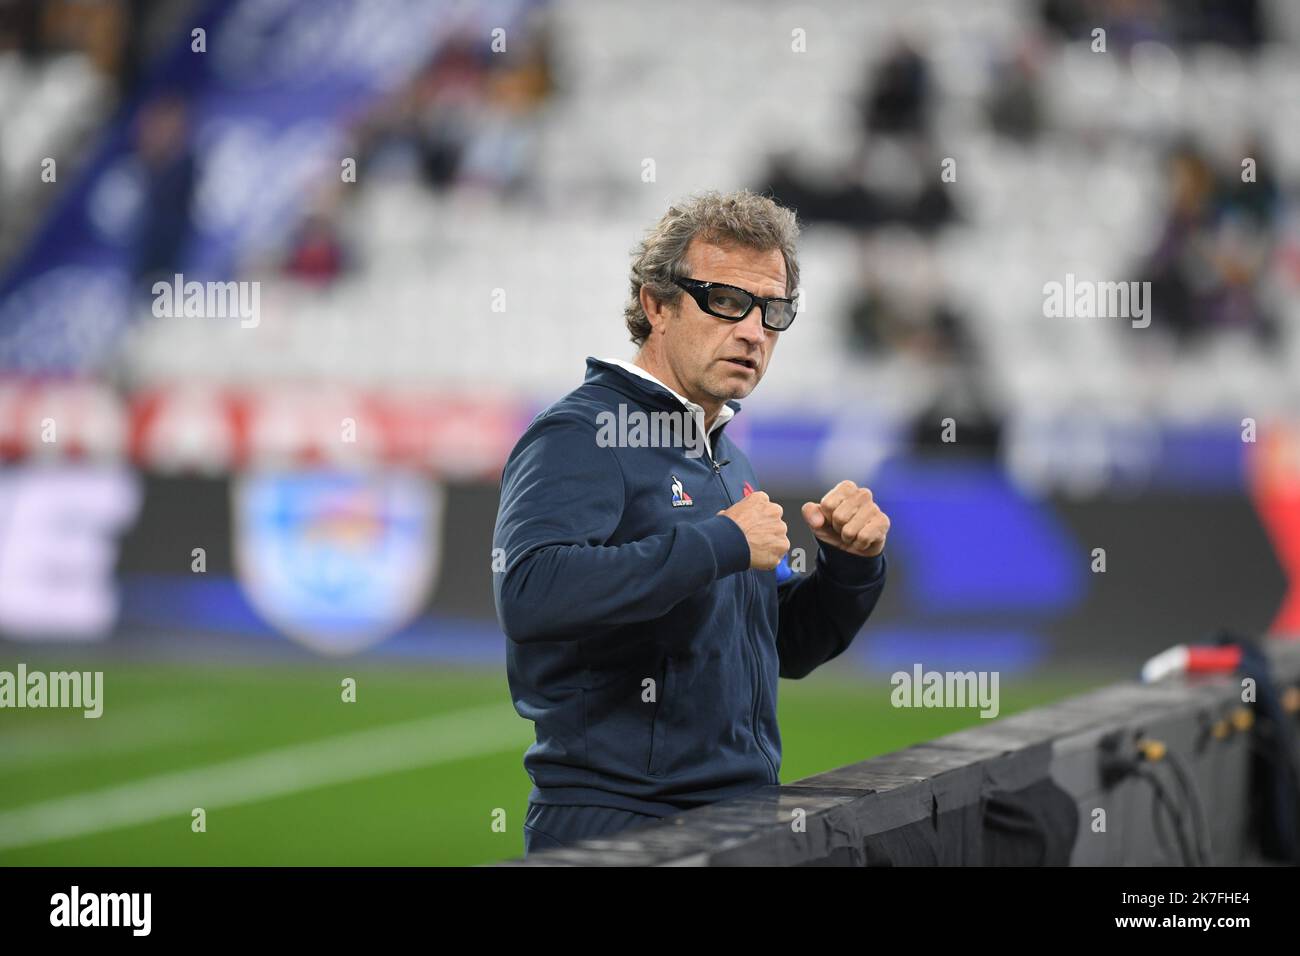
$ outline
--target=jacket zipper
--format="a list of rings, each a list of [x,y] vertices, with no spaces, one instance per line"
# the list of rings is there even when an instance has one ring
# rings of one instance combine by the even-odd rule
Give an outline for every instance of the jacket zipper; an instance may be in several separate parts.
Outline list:
[[[774,762],[759,737],[757,731],[757,717],[761,696],[762,674],[758,652],[753,643],[752,633],[746,623],[745,630],[745,640],[753,660],[754,690],[751,714],[751,730],[757,746],[772,772],[773,783],[779,783]],[[730,505],[735,504],[720,473],[720,467],[710,453],[709,460]],[[744,572],[743,585],[747,600],[750,590],[748,570]]]

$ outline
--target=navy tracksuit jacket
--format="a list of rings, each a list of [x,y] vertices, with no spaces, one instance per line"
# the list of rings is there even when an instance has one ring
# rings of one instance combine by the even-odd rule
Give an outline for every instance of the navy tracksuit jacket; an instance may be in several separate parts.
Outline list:
[[[844,650],[870,614],[884,586],[886,558],[863,558],[820,545],[814,569],[778,585],[775,571],[751,571],[748,542],[736,522],[716,513],[742,499],[745,484],[762,489],[744,453],[718,428],[712,433],[713,453],[690,457],[687,447],[605,447],[598,441],[599,413],[685,411],[670,391],[606,362],[588,358],[585,383],[538,415],[515,446],[505,466],[493,547],[504,549],[504,570],[493,574],[496,608],[507,642],[508,680],[517,712],[535,723],[536,741],[524,754],[534,805],[600,806],[661,817],[780,782],[781,743],[777,720],[777,677],[800,679]]]

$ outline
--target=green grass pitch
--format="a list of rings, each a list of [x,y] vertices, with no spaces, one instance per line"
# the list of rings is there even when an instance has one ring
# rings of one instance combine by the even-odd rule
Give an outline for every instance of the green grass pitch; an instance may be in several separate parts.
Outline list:
[[[533,726],[513,713],[504,671],[425,665],[169,665],[107,662],[104,671],[104,714],[97,721],[68,710],[0,709],[0,865],[476,865],[522,855],[522,825],[530,784],[521,763]],[[890,706],[888,677],[829,667],[802,681],[782,681],[779,690],[784,756],[781,778],[784,783],[978,724],[977,710],[897,709]],[[1002,680],[1001,716],[1097,686],[1102,680],[1072,675]],[[356,679],[356,703],[342,702],[341,680]],[[205,807],[206,833],[192,830],[192,808]],[[64,669],[28,661],[29,669]],[[504,812],[504,833],[493,828]]]

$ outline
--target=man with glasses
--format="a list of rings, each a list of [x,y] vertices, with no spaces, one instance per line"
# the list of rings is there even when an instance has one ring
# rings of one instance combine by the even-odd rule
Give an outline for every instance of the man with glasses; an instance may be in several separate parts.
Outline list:
[[[782,508],[768,497],[744,454],[724,430],[766,371],[778,341],[797,317],[796,215],[765,197],[742,191],[730,194],[706,193],[671,208],[635,251],[625,321],[638,351],[633,362],[588,358],[585,383],[535,418],[505,464],[494,542],[505,568],[494,575],[494,596],[507,643],[507,671],[519,715],[535,722],[536,740],[523,759],[533,785],[524,831],[526,853],[609,834],[779,782],[781,745],[777,719],[777,678],[799,679],[844,651],[870,615],[884,586],[888,521],[868,490],[845,479],[800,512],[819,544],[813,570],[792,574],[783,558],[790,549]],[[699,429],[704,455],[684,446],[601,440],[600,422],[614,416],[666,414],[684,415]]]

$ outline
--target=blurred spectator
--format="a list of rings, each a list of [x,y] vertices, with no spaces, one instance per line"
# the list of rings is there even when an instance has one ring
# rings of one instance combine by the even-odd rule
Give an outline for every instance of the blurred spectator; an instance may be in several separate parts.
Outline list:
[[[357,133],[365,146],[365,164],[374,165],[407,164],[435,192],[467,184],[504,192],[520,189],[533,164],[535,114],[553,91],[549,34],[542,24],[530,35],[512,36],[510,53],[493,54],[480,35],[455,37],[442,46],[420,73],[372,116]]]
[[[536,65],[525,63],[518,67],[507,67],[490,75],[486,83],[484,109],[478,114],[475,133],[465,152],[462,171],[462,181],[512,194],[522,190],[528,177],[537,134],[532,116],[549,84]]]
[[[918,453],[937,452],[949,460],[954,454],[993,458],[999,455],[1003,426],[1002,421],[993,412],[985,397],[982,376],[977,368],[968,365],[950,364],[939,369],[934,397],[913,420],[911,430],[912,446]],[[958,430],[959,440],[953,441],[954,434],[947,434],[947,418]]]
[[[425,181],[436,190],[451,186],[457,180],[465,151],[474,136],[474,120],[484,106],[489,53],[472,37],[453,42],[438,54],[422,74],[412,83],[410,103],[412,130]]]
[[[780,203],[797,209],[804,223],[835,223],[866,231],[901,223],[928,235],[956,218],[949,191],[937,176],[938,162],[930,142],[929,124],[933,95],[928,64],[913,47],[899,40],[880,62],[869,66],[867,86],[858,97],[858,109],[862,122],[853,159],[834,175],[804,176],[793,155],[772,156],[769,167],[757,189],[770,192]],[[924,170],[936,170],[936,175],[925,175]]]
[[[1277,223],[1282,194],[1275,171],[1276,164],[1257,135],[1247,139],[1237,151],[1240,157],[1254,159],[1253,181],[1248,182],[1241,175],[1241,169],[1225,170],[1220,189],[1222,201],[1233,209],[1249,217],[1260,229],[1273,230]]]
[[[932,97],[929,66],[921,55],[906,42],[899,40],[878,65],[871,65],[866,91],[860,99],[859,108],[866,133],[909,134],[923,134],[928,131]]]
[[[873,282],[867,282],[850,304],[847,313],[850,347],[861,354],[882,354],[905,353],[925,362],[969,362],[972,357],[972,344],[963,319],[944,301],[935,301],[930,297],[917,298],[899,295]]]
[[[1031,40],[1027,37],[1020,42],[1011,56],[1001,59],[994,64],[992,90],[985,105],[990,124],[1000,135],[1024,144],[1030,143],[1037,139],[1043,127],[1043,105],[1040,90],[1040,77],[1041,69],[1038,52]]]
[[[168,94],[144,106],[137,117],[134,132],[135,157],[139,164],[143,194],[140,219],[134,249],[133,279],[146,290],[159,278],[170,282],[175,273],[180,272],[191,227],[190,210],[196,172],[189,137],[189,116],[187,102],[180,95]]]
[[[791,156],[774,156],[763,179],[753,188],[769,192],[782,204],[798,210],[801,221],[808,223],[834,223],[869,232],[889,224],[903,224],[927,235],[954,221],[957,215],[948,190],[938,177],[939,161],[924,142],[891,143],[881,142],[861,147],[855,164],[840,171],[839,176],[806,177]],[[923,170],[935,170],[935,175],[924,175]]]
[[[1263,303],[1260,291],[1272,258],[1279,191],[1271,173],[1258,174],[1267,164],[1257,142],[1252,148],[1257,164],[1257,181],[1242,182],[1240,168],[1216,172],[1204,154],[1192,142],[1177,145],[1167,160],[1170,189],[1169,208],[1158,240],[1146,259],[1139,278],[1151,280],[1153,327],[1166,329],[1184,344],[1196,343],[1206,335],[1233,330],[1250,332],[1260,344],[1272,344],[1277,334],[1276,320]]]
[[[325,212],[312,212],[305,216],[289,240],[288,252],[283,265],[283,274],[306,284],[321,287],[329,285],[342,275],[348,263],[348,257],[334,217]]]
[[[39,59],[47,50],[41,25],[41,4],[34,0],[4,0],[0,5],[0,49],[17,49],[28,62]]]
[[[985,456],[997,450],[1000,431],[985,394],[983,382],[988,374],[966,315],[954,308],[938,279],[939,266],[926,240],[901,233],[882,235],[862,245],[856,290],[846,309],[847,342],[851,352],[865,359],[886,360],[897,363],[909,384],[909,391],[922,398],[912,411],[911,432],[914,446],[921,450],[934,447],[951,448],[951,443],[943,441],[943,420],[950,417],[962,423],[962,450]]]

